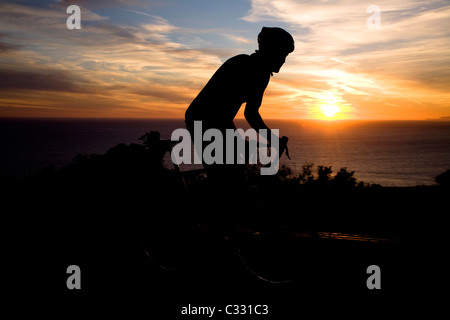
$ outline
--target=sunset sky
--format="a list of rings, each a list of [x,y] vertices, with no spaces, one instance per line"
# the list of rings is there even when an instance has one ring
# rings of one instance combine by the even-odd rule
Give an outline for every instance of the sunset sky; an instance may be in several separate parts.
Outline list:
[[[124,118],[181,117],[192,100],[222,63],[234,55],[242,53],[251,54],[257,47],[257,36],[263,25],[283,27],[294,36],[296,47],[279,73],[273,76],[266,91],[261,110],[262,117],[269,118],[328,119],[423,119],[450,116],[450,1],[375,0],[363,1],[242,0],[130,0],[24,1],[1,1],[0,9],[0,117],[115,117]],[[71,3],[81,7],[81,30],[68,30],[66,9]],[[371,14],[366,11],[371,4],[380,7],[381,29],[369,29],[366,23]]]

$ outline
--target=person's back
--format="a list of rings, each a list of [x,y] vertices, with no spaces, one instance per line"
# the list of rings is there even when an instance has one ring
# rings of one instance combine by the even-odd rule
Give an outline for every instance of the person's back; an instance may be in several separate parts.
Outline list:
[[[260,68],[260,61],[257,53],[250,55],[243,54],[235,56],[226,61],[216,72],[188,108],[185,115],[187,121],[201,120],[208,127],[223,129],[234,127],[232,122],[243,103],[254,97],[261,97],[270,79],[270,72]]]

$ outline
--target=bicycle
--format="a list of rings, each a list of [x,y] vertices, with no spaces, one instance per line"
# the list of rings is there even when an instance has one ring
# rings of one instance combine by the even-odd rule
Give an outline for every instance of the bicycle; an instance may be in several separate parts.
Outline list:
[[[247,183],[244,189],[248,200],[247,207],[251,209],[250,219],[230,225],[223,228],[223,225],[205,217],[204,212],[198,211],[194,204],[201,202],[198,198],[202,194],[194,188],[207,188],[207,178],[205,169],[182,171],[178,162],[173,162],[174,171],[177,176],[184,192],[181,198],[175,200],[184,203],[184,212],[189,212],[189,217],[176,212],[157,221],[142,221],[139,225],[141,246],[152,265],[165,272],[175,272],[181,269],[190,267],[188,260],[194,259],[198,262],[196,267],[204,267],[211,268],[214,254],[210,250],[206,242],[215,243],[212,247],[215,252],[219,248],[223,249],[253,277],[271,284],[288,284],[294,281],[298,262],[295,252],[295,245],[292,241],[292,236],[285,228],[271,224],[268,213],[258,196],[258,191],[257,187],[248,183],[248,171],[244,171]],[[160,140],[160,145],[170,153],[178,141]],[[288,137],[283,137],[282,141],[286,148],[281,150],[280,155],[284,152],[290,158],[287,146]],[[202,249],[208,252],[202,255]]]

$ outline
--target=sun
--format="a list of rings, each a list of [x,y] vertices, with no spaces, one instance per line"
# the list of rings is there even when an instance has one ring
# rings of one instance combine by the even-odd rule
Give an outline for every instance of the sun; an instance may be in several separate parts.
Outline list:
[[[322,104],[320,108],[321,112],[328,118],[334,117],[335,115],[341,111],[341,110],[338,106],[330,104]]]

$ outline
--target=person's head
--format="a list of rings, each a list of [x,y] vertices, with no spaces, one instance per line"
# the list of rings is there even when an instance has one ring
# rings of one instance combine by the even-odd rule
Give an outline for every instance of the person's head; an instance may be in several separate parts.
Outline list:
[[[275,27],[263,27],[261,31],[258,36],[259,52],[265,57],[268,64],[271,72],[278,73],[282,65],[283,65],[288,54],[294,51],[295,47],[294,40],[292,36],[288,32],[281,28]]]

